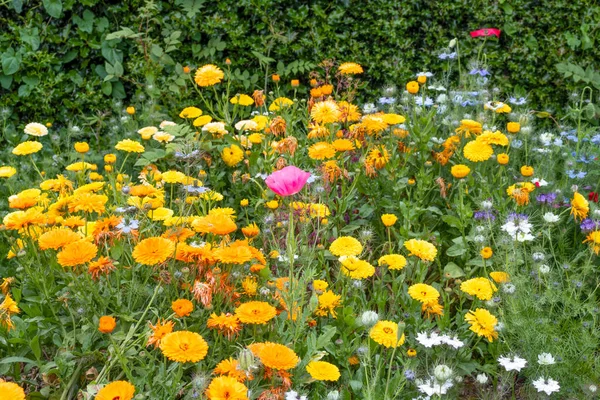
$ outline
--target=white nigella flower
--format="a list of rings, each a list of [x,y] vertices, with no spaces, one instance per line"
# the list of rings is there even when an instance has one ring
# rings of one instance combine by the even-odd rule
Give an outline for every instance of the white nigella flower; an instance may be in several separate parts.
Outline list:
[[[419,332],[421,333],[417,334],[416,339],[420,344],[427,348],[442,344],[442,341],[440,336],[435,332],[428,333],[426,332]]]
[[[597,390],[598,389],[597,386],[592,384],[588,386],[588,390],[592,393],[595,393]]]
[[[482,201],[481,205],[483,209],[489,210],[490,209],[493,207],[493,202],[489,200],[484,200],[486,201]]]
[[[555,364],[555,360],[551,353],[542,353],[538,355],[538,364],[543,365],[551,365]]]
[[[553,139],[553,135],[550,133],[546,132],[546,133],[541,134],[539,138],[541,143],[545,146],[550,146],[552,142]]]
[[[476,381],[482,385],[487,383],[488,381],[488,376],[485,374],[478,374],[476,378]]]
[[[464,342],[458,339],[456,335],[452,337],[448,335],[441,335],[439,338],[441,342],[446,344],[456,349],[460,348],[464,346]]]
[[[441,395],[445,395],[448,391],[453,385],[452,380],[446,380],[445,382],[441,383],[436,382],[434,379],[429,379],[422,384],[418,386],[419,391],[420,391],[428,396]]]
[[[514,356],[510,358],[509,357],[501,356],[498,360],[499,364],[504,367],[507,371],[509,371],[513,370],[518,372],[523,368],[526,366],[527,362],[526,360],[517,356]]]
[[[514,284],[510,283],[505,283],[507,284],[502,285],[502,289],[505,293],[510,294],[514,293],[516,291],[516,287]]]
[[[546,378],[541,377],[533,382],[534,386],[538,392],[544,392],[549,395],[560,390],[560,386],[557,381],[550,378]]]
[[[367,311],[363,312],[360,318],[361,324],[367,327],[370,327],[374,325],[378,322],[379,317],[377,313],[377,312],[369,310],[370,311]]]
[[[558,221],[559,220],[559,216],[556,215],[551,212],[548,212],[543,215],[543,219],[548,223],[554,223]]]
[[[443,364],[441,364],[435,367],[433,372],[434,376],[438,382],[442,382],[447,380],[451,378],[453,374],[453,370],[448,366]]]
[[[533,260],[536,261],[542,261],[546,258],[545,257],[544,253],[540,252],[534,252],[532,255]]]
[[[485,241],[485,237],[482,235],[477,235],[473,238],[474,242],[479,243],[483,243]]]
[[[299,395],[299,393],[293,390],[291,390],[285,393],[285,400],[306,400],[308,399],[306,395]]]
[[[520,242],[531,241],[535,239],[535,237],[529,233],[519,232],[516,235],[516,240]]]
[[[548,182],[546,181],[542,178],[534,178],[533,180],[532,178],[532,183],[539,187],[543,187],[548,185]]]
[[[550,272],[550,267],[548,265],[544,264],[541,264],[539,268],[539,272],[542,274],[548,274],[546,273]]]

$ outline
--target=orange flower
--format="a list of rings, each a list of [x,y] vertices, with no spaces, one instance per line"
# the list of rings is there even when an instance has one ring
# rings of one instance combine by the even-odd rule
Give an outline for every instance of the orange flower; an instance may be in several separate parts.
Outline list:
[[[116,326],[116,321],[114,317],[110,316],[102,316],[99,321],[99,324],[98,329],[101,333],[105,333],[107,334],[113,332]]]
[[[229,313],[217,315],[213,312],[207,322],[207,327],[210,329],[217,329],[220,333],[224,335],[230,340],[233,336],[237,335],[242,328],[239,318],[235,315]]]
[[[57,228],[49,231],[41,235],[38,239],[38,244],[41,250],[52,249],[57,250],[69,244],[81,239],[80,235],[67,228]]]
[[[172,303],[172,310],[178,315],[176,316],[182,317],[189,316],[194,309],[194,306],[192,302],[186,299],[179,299],[173,302]]]
[[[236,315],[242,323],[255,324],[265,324],[276,316],[277,313],[275,308],[268,303],[259,301],[251,301],[240,305],[235,311]]]
[[[173,321],[162,321],[159,319],[155,325],[148,324],[152,331],[152,335],[148,339],[146,346],[150,346],[153,345],[155,349],[160,346],[162,338],[173,331],[174,323]]]
[[[192,362],[194,363],[204,359],[208,351],[208,345],[200,334],[188,331],[179,331],[166,334],[162,339],[160,344],[160,348],[163,353],[169,360],[177,362]]]
[[[268,342],[264,343],[256,343],[249,346],[248,347],[260,360],[266,367],[278,370],[287,370],[295,368],[300,361],[300,360],[294,351],[286,346],[275,343]]]
[[[97,279],[101,273],[102,274],[108,275],[109,272],[115,269],[113,262],[110,258],[103,256],[88,265],[88,271],[91,275],[93,279]]]
[[[175,244],[170,240],[160,237],[152,237],[140,241],[134,248],[132,255],[136,262],[146,265],[155,265],[163,262],[174,255],[175,249]]]
[[[79,240],[65,246],[57,255],[57,259],[59,264],[64,267],[72,267],[86,263],[92,260],[96,256],[98,249],[96,245],[85,240]]]

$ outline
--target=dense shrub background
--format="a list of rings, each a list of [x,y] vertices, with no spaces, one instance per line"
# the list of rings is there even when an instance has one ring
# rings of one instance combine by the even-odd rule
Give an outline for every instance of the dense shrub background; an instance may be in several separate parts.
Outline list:
[[[323,59],[351,60],[365,64],[370,89],[392,84],[401,85],[418,71],[425,70],[440,73],[446,64],[437,57],[452,38],[457,37],[466,60],[474,56],[482,39],[470,39],[469,31],[483,27],[497,27],[503,30],[500,40],[492,39],[486,42],[487,62],[496,83],[504,89],[519,95],[528,94],[534,108],[555,110],[565,104],[575,84],[557,71],[556,63],[567,61],[593,68],[600,55],[599,39],[600,5],[594,1],[546,0],[491,1],[487,0],[419,1],[403,2],[387,0],[363,1],[226,0],[222,1],[189,0],[108,2],[93,0],[49,0],[37,1],[9,0],[0,4],[0,50],[2,67],[0,71],[0,104],[6,132],[17,132],[25,121],[75,120],[95,114],[101,116],[114,105],[114,98],[123,99],[123,105],[134,104],[145,98],[157,98],[157,104],[178,108],[194,95],[181,67],[213,62],[223,65],[226,58],[231,59],[233,69],[247,88],[264,85],[264,78],[277,70],[286,82],[293,78],[307,79],[307,73]]]

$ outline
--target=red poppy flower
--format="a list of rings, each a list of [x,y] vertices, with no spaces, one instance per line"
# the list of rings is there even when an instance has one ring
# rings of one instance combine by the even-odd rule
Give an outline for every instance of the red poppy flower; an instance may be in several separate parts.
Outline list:
[[[590,192],[588,195],[588,200],[591,201],[595,202],[597,203],[599,199],[599,194],[595,192]]]
[[[470,32],[471,37],[475,38],[476,37],[480,37],[495,36],[499,38],[502,31],[496,28],[484,28],[482,29],[481,29]]]

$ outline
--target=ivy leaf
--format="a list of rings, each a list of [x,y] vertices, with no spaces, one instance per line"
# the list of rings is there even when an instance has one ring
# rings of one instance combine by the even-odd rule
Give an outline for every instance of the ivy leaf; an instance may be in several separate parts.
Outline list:
[[[4,75],[12,75],[18,71],[20,67],[21,63],[21,58],[19,54],[14,52],[15,51],[11,48],[2,56],[2,67]]]
[[[43,0],[43,3],[44,7],[49,15],[54,18],[59,18],[62,12],[62,1],[60,0]]]

